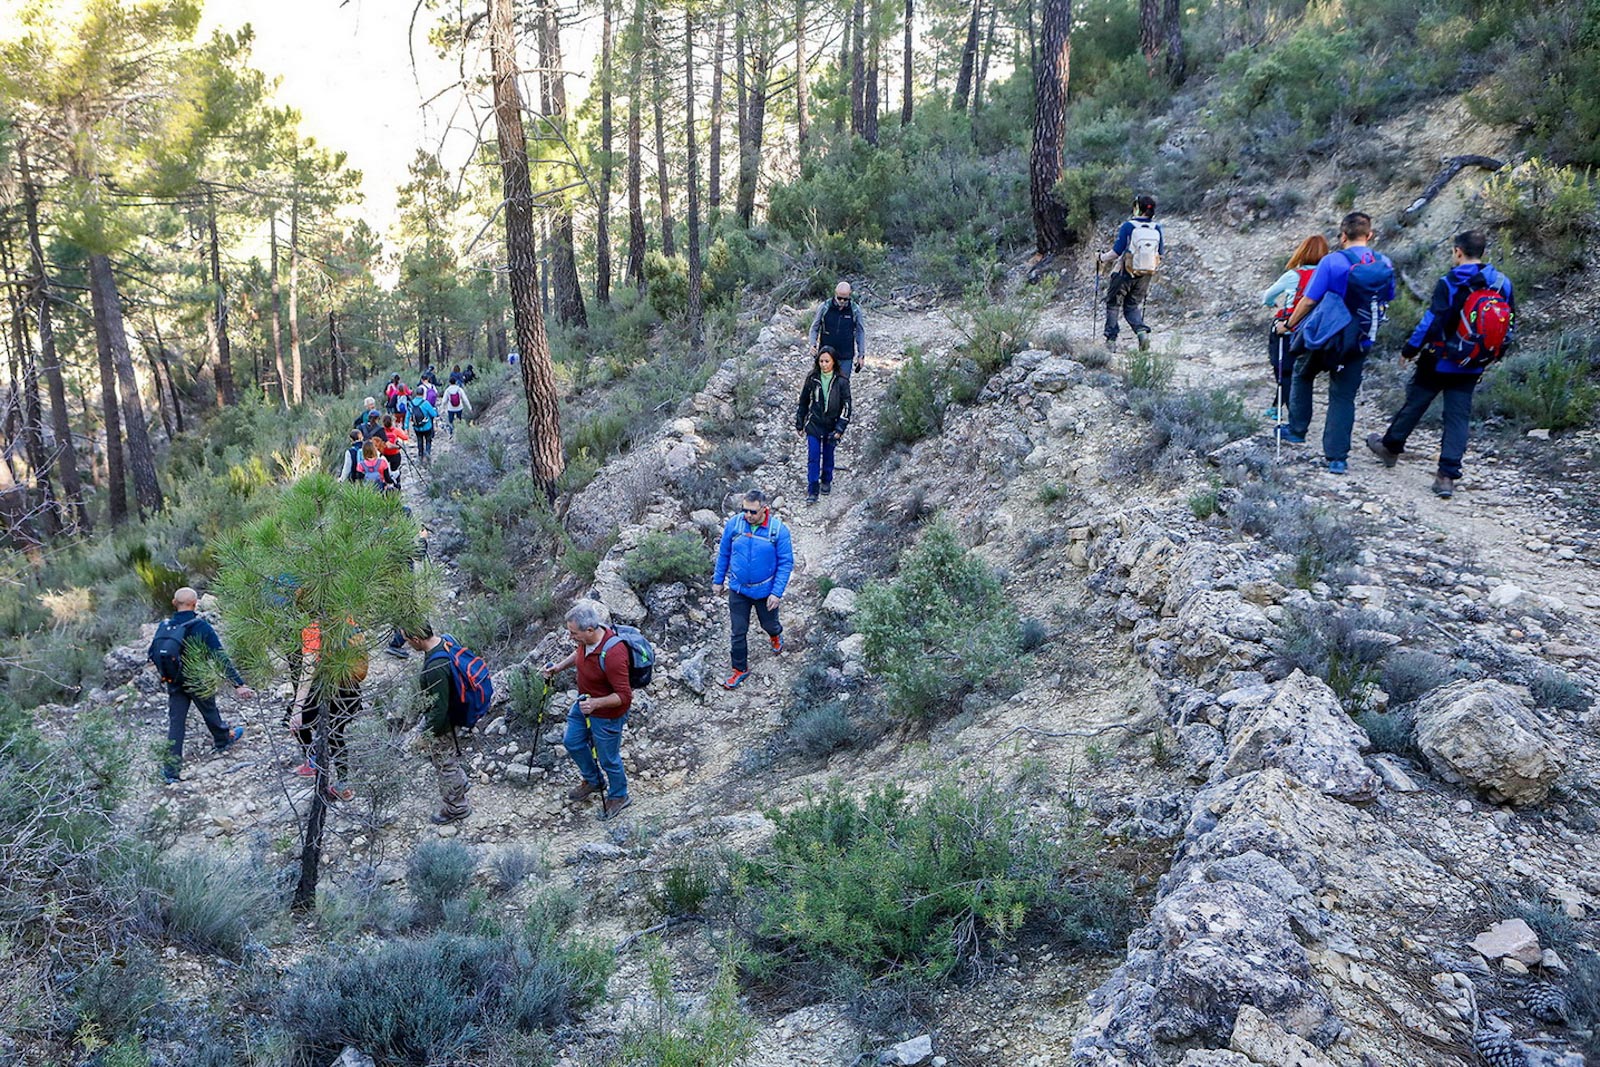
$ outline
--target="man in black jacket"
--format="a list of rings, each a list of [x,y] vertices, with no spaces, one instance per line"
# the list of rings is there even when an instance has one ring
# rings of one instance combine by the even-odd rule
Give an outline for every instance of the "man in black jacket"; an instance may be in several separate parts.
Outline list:
[[[236,696],[243,700],[252,698],[254,694],[224,652],[219,638],[210,623],[197,615],[198,595],[194,589],[183,586],[173,596],[174,616],[160,624],[147,654],[167,687],[169,704],[168,751],[162,766],[162,778],[169,784],[179,780],[188,711],[192,704],[199,709],[218,752],[226,751],[244,735],[244,727],[228,725],[221,719],[214,696],[195,692],[196,679],[189,677],[184,669],[188,656],[207,655],[214,659],[234,686]]]
[[[866,340],[864,317],[859,307],[853,302],[851,285],[841,280],[836,287],[833,299],[822,303],[816,311],[809,335],[813,352],[820,351],[823,346],[831,348],[835,356],[839,376],[848,381],[854,368],[858,366],[864,368]]]

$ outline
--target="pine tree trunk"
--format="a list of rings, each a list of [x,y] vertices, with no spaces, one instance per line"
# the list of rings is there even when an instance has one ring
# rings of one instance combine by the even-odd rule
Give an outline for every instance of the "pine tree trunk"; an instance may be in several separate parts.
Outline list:
[[[163,429],[169,440],[175,439],[175,434],[159,359],[157,346],[153,345],[151,338],[141,332],[138,337],[146,354],[152,376],[158,411]]]
[[[177,433],[182,434],[184,430],[182,403],[180,399],[167,350],[161,336],[159,318],[152,314],[152,326],[156,342],[158,357],[161,369],[165,376],[167,389],[172,401],[172,409]]]
[[[863,137],[869,144],[877,146],[879,137],[879,105],[880,21],[881,17],[880,0],[872,0],[870,31],[868,37],[867,59],[864,84],[863,115]]]
[[[289,287],[288,292],[288,320],[293,403],[297,406],[304,401],[303,382],[303,369],[298,316],[298,287],[299,271],[298,224],[299,216],[297,196],[291,203]]]
[[[25,138],[18,138],[17,154],[21,179],[31,267],[30,299],[35,313],[40,352],[40,361],[50,399],[57,475],[79,531],[87,534],[92,528],[77,467],[77,457],[61,364],[57,349],[50,306],[53,298],[43,253],[38,221],[38,188],[33,183]]]
[[[291,901],[291,909],[298,911],[310,910],[315,907],[328,803],[327,790],[331,784],[327,771],[329,760],[327,730],[332,714],[331,707],[324,707],[318,714],[314,728],[313,751],[313,764],[316,769],[313,792],[302,843],[299,878]]]
[[[1164,42],[1161,16],[1162,0],[1139,0],[1139,48],[1146,61],[1147,67],[1152,76],[1155,74]]]
[[[997,18],[997,5],[992,3],[987,13],[987,20],[973,92],[973,111],[975,115],[981,108],[983,96],[995,34]]]
[[[962,50],[960,63],[952,105],[953,110],[964,111],[968,109],[975,70],[979,44],[982,12],[982,0],[973,0],[970,12],[965,43]]]
[[[576,263],[574,227],[569,201],[562,195],[553,218],[552,274],[557,320],[565,327],[587,327],[587,314]],[[553,0],[545,0],[542,6],[541,80],[548,88],[548,106],[545,119],[559,132],[565,134],[566,99],[559,25]]]
[[[686,122],[687,192],[687,257],[688,279],[687,312],[691,353],[697,357],[703,352],[703,303],[702,282],[703,268],[701,258],[697,150],[695,132],[695,75],[693,42],[694,26],[692,6],[686,6],[684,17],[685,92],[684,105]]]
[[[612,161],[613,139],[612,88],[613,49],[612,0],[602,0],[601,104],[600,134],[601,138],[601,152],[595,240],[596,271],[595,300],[601,306],[609,306],[612,268],[609,225],[611,188],[613,168]],[[492,347],[492,333],[485,340]]]
[[[1070,57],[1071,0],[1044,0],[1040,29],[1041,43],[1035,75],[1035,127],[1030,159],[1030,194],[1038,253],[1052,254],[1066,250],[1070,240],[1066,223],[1066,210],[1053,193],[1061,177],[1064,125]]]
[[[97,345],[108,353],[121,396],[122,433],[126,444],[137,504],[141,513],[148,516],[160,512],[163,502],[138,384],[127,341],[120,301],[109,257],[101,252],[89,257],[90,283]],[[102,371],[106,358],[102,355]]]
[[[913,86],[914,36],[913,32],[914,20],[914,0],[905,0],[904,24],[902,104],[900,121],[902,126],[908,126],[913,118]]]
[[[796,6],[795,25],[796,55],[795,59],[797,144],[800,158],[804,159],[807,153],[808,130],[809,126],[805,7],[806,0],[798,0]]]
[[[724,106],[724,58],[726,23],[725,16],[719,12],[717,21],[713,57],[712,87],[710,104],[711,112],[708,145],[708,206],[710,221],[713,227],[720,216],[721,200],[721,169],[723,112]]]
[[[852,30],[853,0],[845,9],[846,17],[843,21],[841,36],[841,49],[839,61],[839,74],[841,87],[848,87],[852,80]],[[834,130],[839,133],[843,128],[843,110],[835,108],[834,113],[835,117]]]
[[[747,228],[751,226],[764,131],[765,108],[770,72],[771,53],[768,49],[766,27],[763,21],[758,43],[747,42],[746,62],[749,73],[749,81],[746,87],[745,114],[741,132],[739,180],[736,203],[736,213],[741,225]]]
[[[629,248],[626,276],[641,292],[645,287],[644,261],[646,249],[646,231],[642,206],[642,78],[642,62],[645,45],[644,34],[645,0],[636,0],[629,36],[631,50],[629,76],[628,157]]]
[[[228,305],[220,267],[220,251],[216,217],[214,193],[207,189],[207,222],[209,237],[209,257],[216,336],[216,380],[220,406],[234,406],[238,400],[231,359],[231,342],[228,330]]]
[[[39,523],[47,538],[57,538],[63,526],[63,516],[50,479],[51,462],[45,447],[35,354],[27,331],[24,294],[16,287],[7,285],[6,289],[13,334],[13,345],[20,364],[21,379],[19,384],[14,371],[12,384],[14,392],[20,387],[21,440],[38,498],[37,508],[30,499],[30,508],[39,518]],[[8,240],[4,245],[4,276],[8,279],[17,277],[16,264]]]
[[[852,42],[850,72],[851,132],[862,136],[865,131],[865,75],[866,71],[864,41],[864,0],[854,0],[852,11]]]
[[[343,354],[338,329],[338,324],[335,311],[330,309],[328,317],[331,392],[335,395],[342,395],[345,387],[344,381]]]
[[[1186,59],[1181,24],[1181,8],[1178,0],[1164,0],[1162,31],[1166,50],[1165,61],[1165,73],[1171,84],[1175,86],[1182,84],[1186,76]]]
[[[662,233],[662,253],[670,258],[676,253],[670,194],[665,135],[664,100],[666,91],[659,16],[652,20],[651,45],[651,89],[654,117],[654,132],[660,218]]]
[[[564,465],[556,387],[538,295],[539,277],[533,220],[534,208],[517,76],[513,0],[487,0],[495,114],[505,208],[506,243],[513,315],[520,354],[520,366],[527,410],[531,473],[536,483],[553,502]]]
[[[271,281],[270,286],[272,313],[271,334],[281,397],[285,410],[291,406],[290,385],[285,364],[281,335],[282,299],[276,231],[276,208],[274,204],[269,220],[270,267]]]

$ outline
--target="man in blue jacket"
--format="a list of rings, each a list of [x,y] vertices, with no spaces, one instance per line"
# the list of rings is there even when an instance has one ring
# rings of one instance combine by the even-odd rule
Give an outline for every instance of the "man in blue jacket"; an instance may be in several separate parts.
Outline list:
[[[1481,230],[1458,233],[1453,244],[1454,266],[1437,282],[1429,305],[1402,349],[1402,361],[1418,361],[1404,401],[1384,434],[1370,434],[1365,441],[1386,467],[1393,467],[1411,434],[1436,397],[1442,397],[1443,434],[1433,492],[1442,498],[1452,498],[1469,435],[1472,395],[1488,363],[1452,358],[1460,356],[1457,328],[1468,300],[1477,290],[1491,289],[1503,297],[1515,326],[1515,301],[1511,280],[1483,260],[1487,241]]]
[[[1142,307],[1164,254],[1164,233],[1160,224],[1153,222],[1158,203],[1152,195],[1140,194],[1135,201],[1132,217],[1121,224],[1111,250],[1099,256],[1101,266],[1116,264],[1110,276],[1107,289],[1104,334],[1106,347],[1114,352],[1119,330],[1119,314],[1133,331],[1140,351],[1148,350],[1150,330],[1143,319]]]
[[[162,766],[162,778],[169,784],[179,780],[188,713],[191,703],[199,709],[218,752],[226,751],[244,735],[244,727],[228,725],[221,719],[214,696],[196,693],[184,669],[186,657],[206,654],[214,659],[234,686],[239,699],[250,699],[255,695],[223,651],[220,639],[211,625],[197,614],[198,595],[194,589],[183,586],[173,596],[174,616],[160,624],[147,654],[167,687],[169,700],[168,751]]]
[[[747,639],[751,611],[753,607],[775,653],[783,652],[782,627],[777,613],[794,565],[790,530],[770,511],[765,494],[753,488],[743,498],[741,513],[730,517],[723,530],[713,577],[713,592],[720,594],[726,584],[730,615],[732,674],[722,685],[731,690],[741,685],[749,673]]]

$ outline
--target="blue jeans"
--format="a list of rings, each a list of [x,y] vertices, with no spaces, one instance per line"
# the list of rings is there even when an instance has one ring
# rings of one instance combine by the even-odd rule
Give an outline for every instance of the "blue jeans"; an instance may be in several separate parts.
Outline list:
[[[464,418],[465,412],[451,410],[446,412],[447,422],[447,430],[453,438],[454,423],[459,415]]]
[[[1329,371],[1327,410],[1322,440],[1325,459],[1342,461],[1348,458],[1354,423],[1355,399],[1362,380],[1365,358],[1364,353],[1337,370]],[[1297,356],[1290,385],[1288,432],[1298,436],[1305,436],[1312,418],[1313,402],[1312,394],[1316,377],[1324,372],[1315,353],[1302,352]]]
[[[191,695],[178,686],[168,686],[169,699],[168,748],[162,771],[171,776],[177,776],[181,764],[186,733],[187,718],[191,704],[200,711],[202,718],[216,745],[220,747],[229,741],[231,726],[222,720],[214,697]]]
[[[627,797],[627,780],[619,749],[627,713],[617,718],[585,717],[576,701],[568,712],[563,744],[586,783],[607,787],[607,798]],[[598,766],[590,745],[599,755]]]
[[[835,364],[837,372],[842,380],[849,381],[853,370],[854,356],[847,358],[835,355]]]
[[[824,439],[808,432],[807,436],[808,452],[807,473],[808,493],[814,495],[818,492],[819,474],[821,483],[830,484],[833,478],[835,457],[836,442],[832,435]]]
[[[777,636],[783,633],[777,610],[767,608],[766,598],[754,599],[729,589],[728,596],[730,615],[731,659],[733,670],[742,671],[748,669],[748,636],[751,609],[755,610],[763,629],[771,636]]]
[[[1460,376],[1465,380],[1459,383],[1423,384],[1419,375],[1414,375],[1408,386],[1405,400],[1384,435],[1383,446],[1395,455],[1403,452],[1407,440],[1437,396],[1442,398],[1443,433],[1437,473],[1441,476],[1452,479],[1461,478],[1461,463],[1468,440],[1473,393],[1479,378],[1475,376]]]

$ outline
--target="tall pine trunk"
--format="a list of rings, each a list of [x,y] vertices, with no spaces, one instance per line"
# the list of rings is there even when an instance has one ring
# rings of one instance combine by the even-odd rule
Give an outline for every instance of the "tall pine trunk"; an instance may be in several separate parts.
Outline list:
[[[629,43],[631,51],[629,71],[628,164],[629,243],[626,276],[641,292],[645,287],[644,261],[646,249],[646,233],[642,205],[642,71],[645,25],[646,0],[636,0],[630,28]]]
[[[35,511],[46,536],[53,539],[62,531],[63,517],[53,489],[50,476],[51,462],[45,447],[42,422],[42,408],[39,397],[37,363],[27,329],[27,316],[24,311],[26,295],[14,286],[6,286],[16,359],[20,362],[21,382],[17,381],[14,362],[12,385],[14,391],[20,387],[21,438],[31,475],[39,499]],[[9,279],[17,276],[16,263],[12,255],[8,233],[3,248],[4,276]]]
[[[209,238],[209,259],[213,297],[213,314],[215,326],[216,381],[220,405],[233,407],[237,402],[237,393],[231,359],[231,341],[228,329],[228,302],[222,279],[214,192],[207,189],[207,223]]]
[[[745,64],[748,70],[748,78],[744,88],[744,112],[740,130],[740,150],[736,213],[741,225],[748,229],[752,221],[764,131],[765,110],[770,74],[771,53],[768,42],[768,28],[764,16],[753,41],[747,32]]]
[[[713,57],[710,127],[708,137],[708,208],[711,222],[714,226],[720,216],[721,200],[721,176],[722,130],[724,119],[724,58],[726,23],[725,15],[719,12],[716,27]]]
[[[864,0],[854,0],[852,11],[852,42],[850,73],[851,131],[859,136],[865,133],[865,84],[866,70],[864,42]]]
[[[691,352],[698,357],[703,350],[703,297],[701,281],[703,272],[699,229],[700,217],[697,150],[695,132],[695,78],[693,36],[694,27],[692,6],[686,6],[684,16],[685,96],[687,179],[687,253],[688,280],[687,311]]]
[[[595,299],[601,306],[609,306],[612,268],[609,225],[611,188],[613,168],[612,159],[613,142],[612,87],[613,49],[612,0],[602,0],[601,102],[600,134],[601,138],[600,174],[595,237],[596,272]],[[492,334],[487,340],[493,352]]]
[[[914,0],[905,0],[903,53],[901,125],[906,126],[911,123],[913,116],[913,85],[914,35],[913,31],[914,19]]]
[[[1162,0],[1139,0],[1139,48],[1145,59],[1149,72],[1154,76],[1163,45],[1163,27],[1161,17]]]
[[[146,355],[153,381],[157,407],[163,429],[169,440],[175,440],[175,431],[171,415],[167,392],[164,386],[163,376],[159,360],[158,346],[154,343],[152,338],[141,331],[138,336]]]
[[[972,0],[965,42],[962,51],[952,105],[953,109],[959,111],[966,111],[969,105],[979,46],[982,11],[982,0]]]
[[[121,428],[138,507],[143,515],[154,515],[161,510],[163,500],[157,477],[154,455],[127,339],[121,305],[109,256],[97,252],[89,257],[90,285],[97,345],[102,351],[101,366],[104,373],[108,357],[120,395]],[[108,453],[117,446],[112,438],[108,443]],[[108,417],[108,434],[112,428]],[[113,382],[102,383],[109,388]]]
[[[77,465],[77,457],[61,364],[57,349],[51,311],[52,294],[42,247],[38,219],[38,188],[33,182],[25,138],[18,138],[17,151],[22,187],[31,269],[30,299],[34,309],[40,352],[40,362],[50,400],[56,471],[67,504],[71,509],[78,530],[87,533],[92,529]]]
[[[329,376],[331,391],[334,395],[342,395],[345,387],[344,381],[343,354],[335,310],[330,309],[328,316],[330,372]]]
[[[974,113],[981,109],[984,89],[994,42],[997,19],[997,4],[991,4],[987,13],[987,19],[973,91],[973,109]]]
[[[556,387],[538,291],[539,286],[533,200],[517,73],[513,0],[488,0],[488,12],[494,107],[502,179],[508,267],[514,323],[520,354],[520,367],[528,414],[531,476],[549,500],[554,501],[564,464]]]
[[[274,204],[269,220],[269,234],[271,282],[270,286],[272,313],[271,333],[280,393],[285,410],[291,406],[290,385],[285,364],[281,333],[282,301],[276,228],[276,208]]]
[[[587,326],[587,314],[576,265],[574,228],[570,204],[563,193],[560,197],[552,223],[552,283],[554,287],[557,319],[563,326],[582,327]],[[566,99],[559,26],[553,0],[545,0],[542,7],[541,82],[547,91],[546,120],[564,137],[566,129]]]
[[[1070,57],[1071,0],[1043,0],[1038,61],[1035,71],[1035,127],[1030,159],[1030,195],[1038,253],[1053,254],[1065,250],[1069,243],[1066,208],[1053,193],[1062,173],[1064,124]]]
[[[1162,32],[1166,49],[1165,62],[1165,71],[1168,79],[1175,86],[1180,85],[1186,78],[1186,59],[1181,24],[1181,9],[1179,0],[1164,0],[1163,9]]]
[[[864,85],[863,114],[863,137],[869,144],[877,145],[879,137],[879,115],[880,21],[881,15],[880,0],[872,0]]]
[[[298,196],[291,201],[289,285],[288,294],[288,321],[293,403],[297,406],[303,402],[303,368],[298,315],[299,251],[298,243],[299,229]]]
[[[152,314],[152,327],[156,343],[156,349],[161,371],[165,378],[167,391],[171,399],[172,411],[177,433],[182,434],[184,430],[183,408],[176,385],[168,352],[161,335],[159,317]]]
[[[806,37],[806,0],[798,0],[796,5],[795,24],[796,55],[795,60],[797,146],[801,160],[806,157],[809,124]]]
[[[670,187],[666,151],[664,105],[666,89],[663,71],[664,63],[659,16],[652,19],[651,46],[651,92],[653,107],[654,133],[659,205],[663,255],[670,257],[675,255],[674,225],[671,213]]]

